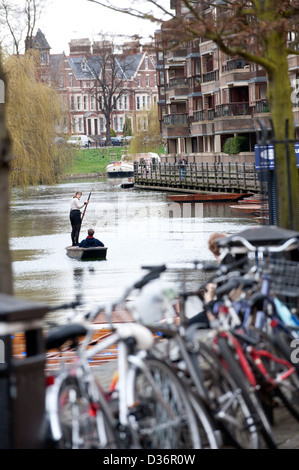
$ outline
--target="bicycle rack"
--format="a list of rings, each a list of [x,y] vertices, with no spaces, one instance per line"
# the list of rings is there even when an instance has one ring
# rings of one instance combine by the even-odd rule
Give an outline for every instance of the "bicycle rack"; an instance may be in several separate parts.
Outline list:
[[[45,379],[44,372],[46,356],[44,350],[42,332],[43,320],[48,308],[42,304],[32,303],[9,296],[1,294],[0,299],[0,428],[0,449],[32,449],[43,448],[43,430],[45,410]],[[15,336],[20,333],[24,334],[24,348],[20,359],[14,354]]]

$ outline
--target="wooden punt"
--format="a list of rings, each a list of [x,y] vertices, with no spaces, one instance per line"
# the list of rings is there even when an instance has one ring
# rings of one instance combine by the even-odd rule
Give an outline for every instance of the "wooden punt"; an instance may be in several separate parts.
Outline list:
[[[70,246],[65,248],[68,256],[73,259],[85,261],[90,260],[106,260],[107,251],[108,247],[96,247],[86,248],[75,246]]]
[[[187,202],[219,202],[224,201],[222,202],[237,201],[245,197],[248,197],[252,195],[252,193],[222,193],[209,192],[205,193],[181,194],[169,195],[166,196],[173,201],[182,203]]]

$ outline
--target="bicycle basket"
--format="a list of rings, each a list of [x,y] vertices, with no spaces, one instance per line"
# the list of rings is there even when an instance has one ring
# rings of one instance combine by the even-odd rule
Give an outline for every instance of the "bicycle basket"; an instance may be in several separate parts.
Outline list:
[[[270,257],[267,266],[266,270],[268,277],[270,281],[270,287],[271,291],[279,297],[283,296],[288,299],[288,303],[296,305],[299,300],[299,262],[287,260],[283,258],[278,258]]]

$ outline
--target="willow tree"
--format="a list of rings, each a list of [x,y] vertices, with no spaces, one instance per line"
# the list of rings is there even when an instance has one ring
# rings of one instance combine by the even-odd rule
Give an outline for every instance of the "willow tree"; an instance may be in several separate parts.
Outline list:
[[[31,51],[22,56],[11,56],[7,58],[4,64],[8,84],[7,89],[7,101],[6,120],[8,129],[12,138],[12,160],[10,176],[11,184],[24,187],[28,185],[49,184],[55,183],[67,157],[67,148],[58,150],[55,141],[58,125],[62,116],[62,106],[59,96],[54,87],[39,81],[36,63],[36,51]]]
[[[0,293],[5,294],[12,294],[13,288],[11,258],[9,247],[9,182],[10,160],[10,138],[6,126],[6,117],[5,92],[6,88],[5,78],[2,66],[2,61],[0,58],[0,85],[1,89],[0,110],[0,216],[1,220],[0,241]]]
[[[175,0],[168,2],[164,0],[147,0],[143,2],[132,0],[127,7],[123,4],[119,8],[117,0],[105,0],[101,1],[89,0],[108,8],[141,18],[159,23],[165,39],[165,44],[174,48],[184,42],[200,38],[213,41],[221,51],[232,57],[241,57],[260,66],[266,71],[268,82],[267,95],[276,142],[285,140],[285,127],[288,122],[288,136],[290,140],[295,140],[295,128],[292,109],[293,104],[291,97],[293,90],[290,82],[288,66],[288,55],[293,54],[298,55],[299,4],[298,0]],[[275,150],[275,160],[276,178],[278,191],[277,202],[278,223],[281,227],[299,230],[299,205],[298,174],[294,146],[289,146],[290,157],[289,168],[286,156],[286,149],[283,143],[277,143]],[[169,18],[167,22],[162,21],[165,15]],[[141,3],[145,9],[140,10]]]
[[[132,139],[130,146],[130,153],[134,154],[146,152],[156,152],[159,147],[163,142],[160,131],[160,125],[158,117],[158,111],[157,104],[154,104],[149,110],[143,111],[136,116],[137,129],[134,134],[134,139]]]

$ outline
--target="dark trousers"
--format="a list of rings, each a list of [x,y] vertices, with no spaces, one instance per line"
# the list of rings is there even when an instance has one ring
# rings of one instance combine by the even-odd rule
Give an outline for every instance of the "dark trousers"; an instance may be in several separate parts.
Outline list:
[[[70,212],[70,220],[72,228],[71,237],[72,241],[72,245],[75,246],[79,244],[79,235],[81,227],[81,214],[80,210],[74,210]]]

